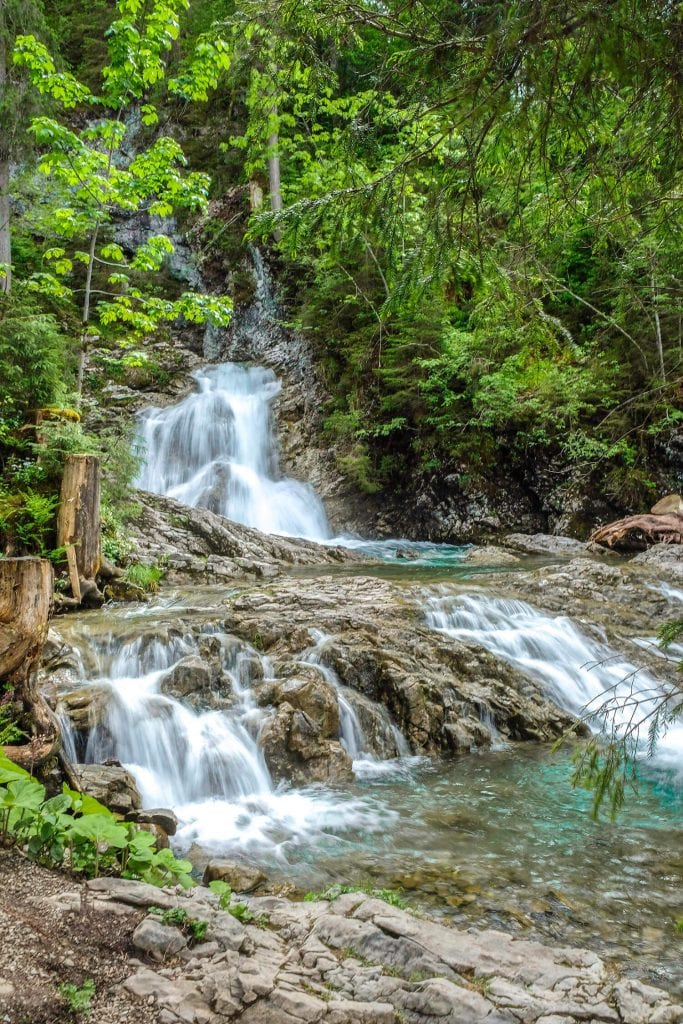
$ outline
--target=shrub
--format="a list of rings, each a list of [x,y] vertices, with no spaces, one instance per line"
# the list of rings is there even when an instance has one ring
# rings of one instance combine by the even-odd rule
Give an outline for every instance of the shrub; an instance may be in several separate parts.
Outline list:
[[[68,867],[89,877],[97,877],[104,872],[112,873],[162,886],[179,884],[187,888],[193,884],[190,875],[193,866],[187,861],[176,858],[169,849],[155,850],[155,836],[131,823],[120,823],[109,810],[93,798],[63,787],[62,793],[46,800],[45,786],[0,754],[0,844],[17,844],[32,858],[50,867]]]

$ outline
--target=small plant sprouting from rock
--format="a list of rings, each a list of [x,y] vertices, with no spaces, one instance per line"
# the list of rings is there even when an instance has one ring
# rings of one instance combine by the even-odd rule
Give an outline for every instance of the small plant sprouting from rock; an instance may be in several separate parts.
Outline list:
[[[208,927],[208,923],[191,917],[184,908],[176,907],[165,910],[155,906],[150,908],[150,913],[157,915],[161,917],[162,924],[171,926],[175,926],[179,928],[190,937],[193,942],[200,942],[205,938]]]
[[[336,884],[323,891],[308,891],[303,898],[305,902],[332,901],[341,895],[352,893],[360,893],[385,902],[390,905],[404,910],[407,904],[401,893],[396,890],[386,888],[380,889],[373,888],[370,884],[361,884],[355,886],[351,885]]]
[[[229,884],[221,880],[214,880],[209,883],[209,889],[218,896],[218,905],[220,910],[226,910],[229,908],[232,890]]]
[[[95,994],[95,982],[91,979],[86,979],[81,988],[71,983],[59,984],[59,992],[66,1001],[71,1012],[75,1016],[83,1015],[88,1016],[92,1013],[92,1000]]]
[[[124,577],[126,581],[138,587],[146,593],[156,593],[159,589],[159,584],[162,579],[164,574],[163,569],[155,565],[144,565],[139,563],[135,563],[127,567]]]

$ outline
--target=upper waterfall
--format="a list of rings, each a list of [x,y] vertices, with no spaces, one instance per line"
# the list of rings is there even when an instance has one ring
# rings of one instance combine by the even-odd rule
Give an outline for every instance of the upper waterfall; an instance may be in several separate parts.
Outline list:
[[[136,482],[137,487],[172,497],[189,505],[203,507],[263,532],[321,540],[329,539],[330,532],[322,503],[309,485],[282,476],[279,469],[277,445],[272,426],[271,405],[281,386],[273,371],[260,366],[246,367],[232,362],[199,369],[193,375],[199,389],[174,406],[147,409],[141,416],[139,428],[144,460]]]

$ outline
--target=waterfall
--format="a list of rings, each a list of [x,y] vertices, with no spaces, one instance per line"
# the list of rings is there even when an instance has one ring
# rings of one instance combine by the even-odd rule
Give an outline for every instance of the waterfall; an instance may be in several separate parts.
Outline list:
[[[635,739],[645,749],[652,711],[662,698],[681,699],[679,690],[636,666],[604,644],[600,644],[585,634],[567,617],[546,615],[523,601],[477,595],[461,595],[442,589],[428,593],[426,600],[426,617],[429,625],[455,638],[480,645],[537,681],[545,693],[559,706],[577,715],[592,713],[595,717],[589,722],[596,731],[615,729],[621,735],[636,723]],[[680,768],[683,751],[683,724],[671,723],[657,742],[657,761]]]
[[[169,496],[191,506],[203,507],[266,533],[295,536],[321,541],[330,538],[323,504],[309,485],[281,476],[272,424],[271,405],[280,389],[280,383],[272,371],[263,367],[245,367],[232,362],[197,370],[193,375],[199,389],[174,406],[147,409],[140,417],[139,434],[144,459],[135,486],[156,493]]]
[[[389,808],[315,785],[301,789],[274,785],[259,744],[259,731],[273,709],[259,707],[253,695],[254,683],[274,679],[271,661],[248,644],[209,625],[200,634],[213,644],[213,662],[218,669],[220,708],[198,710],[165,691],[189,656],[197,661],[203,646],[193,634],[151,640],[147,634],[122,643],[114,634],[89,638],[88,656],[76,669],[80,686],[105,691],[105,707],[89,731],[84,749],[81,736],[72,731],[70,719],[58,709],[64,729],[65,745],[74,761],[79,753],[87,764],[115,758],[134,776],[145,807],[172,807],[181,823],[174,845],[187,852],[195,843],[207,854],[233,851],[242,855],[252,852],[263,862],[285,861],[290,848],[355,830],[368,833],[386,827],[395,815]],[[86,671],[85,660],[96,669]]]
[[[352,759],[354,774],[360,778],[401,771],[409,761],[414,763],[422,759],[412,757],[408,740],[392,721],[385,706],[366,701],[368,711],[379,734],[383,750],[390,755],[380,758],[372,749],[373,745],[362,726],[358,708],[361,700],[360,695],[343,685],[336,672],[323,662],[325,647],[333,638],[318,630],[310,630],[314,645],[303,652],[299,660],[304,664],[314,667],[336,693],[340,720],[340,741]],[[405,763],[397,765],[397,759],[401,759]]]

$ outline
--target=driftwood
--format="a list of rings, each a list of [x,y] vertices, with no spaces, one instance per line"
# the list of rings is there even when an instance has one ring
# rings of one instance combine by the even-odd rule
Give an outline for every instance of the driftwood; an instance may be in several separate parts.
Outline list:
[[[654,544],[662,543],[683,544],[683,514],[670,513],[668,514],[646,514],[630,516],[598,528],[589,536],[589,543],[595,543],[612,549],[626,551],[641,551]]]
[[[102,565],[100,542],[100,459],[94,455],[79,454],[67,457],[63,475],[57,524],[57,545],[66,548],[73,597],[84,604],[96,606],[103,604],[104,598],[95,581]]]
[[[47,636],[49,619],[53,608],[53,573],[51,564],[47,560],[35,558],[9,558],[0,560],[0,681],[13,690],[17,702],[21,703],[25,716],[31,720],[33,736],[21,746],[3,746],[3,753],[16,763],[28,769],[43,763],[56,751],[60,737],[59,723],[37,687],[35,671]]]

